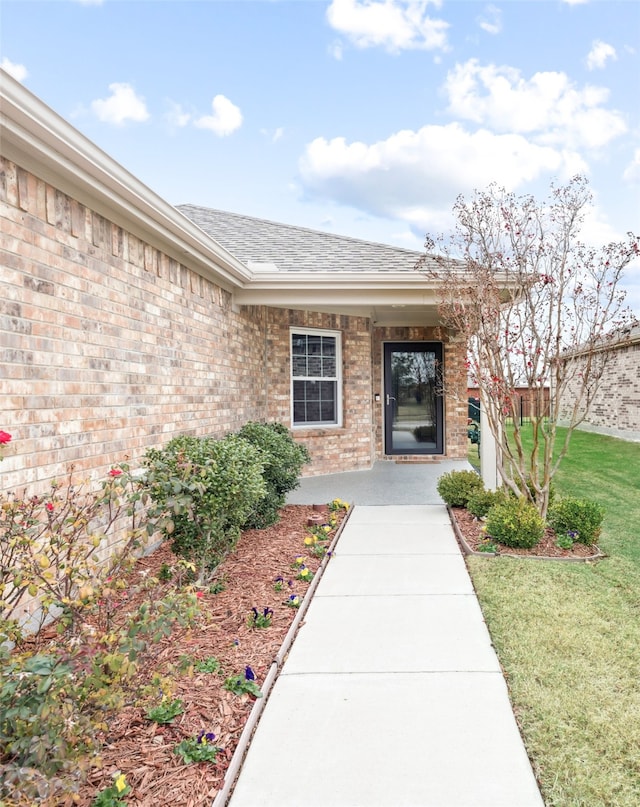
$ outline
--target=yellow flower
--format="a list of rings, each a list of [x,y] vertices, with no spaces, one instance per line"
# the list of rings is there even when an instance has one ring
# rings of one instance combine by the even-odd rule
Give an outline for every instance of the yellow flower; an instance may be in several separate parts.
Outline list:
[[[115,780],[115,786],[118,792],[120,793],[125,790],[127,786],[124,774],[121,773]]]
[[[304,538],[304,543],[306,546],[310,546],[316,542],[316,540],[315,536],[309,536]]]

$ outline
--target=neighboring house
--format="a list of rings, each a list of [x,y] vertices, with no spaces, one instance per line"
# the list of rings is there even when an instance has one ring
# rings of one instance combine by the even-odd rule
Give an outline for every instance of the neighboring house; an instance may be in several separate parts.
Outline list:
[[[221,436],[251,420],[282,422],[311,453],[308,475],[368,468],[378,459],[465,458],[467,450],[465,345],[440,327],[434,282],[413,269],[420,253],[189,205],[175,208],[157,196],[6,73],[2,73],[0,335],[2,354],[0,428],[14,435],[0,468],[2,490],[42,486],[74,464],[78,471],[96,477],[127,456],[136,464],[147,449],[182,433]],[[438,394],[440,372],[444,378],[447,397]]]
[[[621,334],[619,338],[607,344],[607,349],[614,348],[609,357],[588,414],[579,428],[598,432],[633,441],[640,441],[640,324]],[[560,423],[569,417],[572,404],[576,397],[577,391],[570,383],[561,402]],[[586,358],[578,351],[563,360],[574,364],[574,368],[578,373]]]

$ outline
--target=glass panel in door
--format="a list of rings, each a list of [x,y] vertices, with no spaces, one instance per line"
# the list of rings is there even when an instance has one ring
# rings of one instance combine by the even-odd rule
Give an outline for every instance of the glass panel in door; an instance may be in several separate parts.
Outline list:
[[[429,454],[442,453],[443,439],[443,402],[438,390],[442,357],[442,346],[438,343],[391,343],[385,345],[385,453],[390,454]]]

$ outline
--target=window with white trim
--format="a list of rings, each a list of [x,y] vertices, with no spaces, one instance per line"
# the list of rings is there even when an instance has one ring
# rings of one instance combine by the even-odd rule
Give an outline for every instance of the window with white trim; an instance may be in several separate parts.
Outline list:
[[[341,345],[339,332],[301,329],[291,329],[291,383],[292,423],[294,427],[312,427],[332,425],[341,425]]]

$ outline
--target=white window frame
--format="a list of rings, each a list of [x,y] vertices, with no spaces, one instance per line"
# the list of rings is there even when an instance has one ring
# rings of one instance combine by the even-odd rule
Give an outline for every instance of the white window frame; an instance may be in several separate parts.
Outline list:
[[[342,335],[340,331],[300,327],[290,327],[289,333],[290,383],[290,413],[292,429],[299,430],[299,429],[340,428],[342,424]],[[294,334],[309,336],[322,336],[334,338],[336,347],[336,376],[294,376],[293,363],[293,349],[292,338]],[[325,421],[296,423],[294,417],[294,381],[329,381],[336,384],[336,420],[331,422]]]

